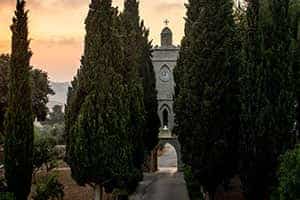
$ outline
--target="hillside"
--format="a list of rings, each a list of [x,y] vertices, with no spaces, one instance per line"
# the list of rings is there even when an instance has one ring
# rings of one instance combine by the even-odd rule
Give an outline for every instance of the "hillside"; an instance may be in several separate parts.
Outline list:
[[[60,105],[64,106],[66,102],[68,86],[69,86],[69,82],[50,82],[51,86],[55,93],[55,95],[50,95],[49,97],[49,101],[48,106],[50,110],[54,105]]]

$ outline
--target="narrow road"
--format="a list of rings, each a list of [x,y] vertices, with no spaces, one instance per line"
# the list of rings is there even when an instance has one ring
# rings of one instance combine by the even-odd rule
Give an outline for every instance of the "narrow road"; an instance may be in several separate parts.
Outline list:
[[[177,163],[176,156],[176,152],[170,148],[167,148],[163,155],[159,159],[159,172],[155,173],[149,173],[144,175],[144,179],[139,185],[136,192],[129,200],[189,200],[188,193],[183,173],[179,172],[176,172],[177,168],[176,167]],[[175,160],[174,158],[175,155]]]
[[[188,194],[186,186],[183,175],[182,173],[173,173],[175,174],[164,172],[160,172],[162,173],[157,173],[154,182],[152,182],[146,190],[145,194],[141,196],[143,200],[189,200]]]

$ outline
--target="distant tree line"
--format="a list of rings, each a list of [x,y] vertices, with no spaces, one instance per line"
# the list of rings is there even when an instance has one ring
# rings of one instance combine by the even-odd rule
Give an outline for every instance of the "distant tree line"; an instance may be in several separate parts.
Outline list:
[[[190,0],[186,5],[187,12],[184,36],[177,65],[175,69],[176,93],[175,105],[176,121],[175,133],[179,135],[183,151],[183,159],[198,186],[202,186],[210,195],[210,199],[214,199],[217,188],[221,186],[226,190],[230,181],[235,175],[239,175],[246,198],[250,200],[258,200],[269,199],[279,180],[277,173],[281,154],[294,147],[299,133],[299,84],[300,78],[299,71],[299,40],[300,8],[299,1],[283,0],[248,0],[244,6],[234,7],[232,0]]]
[[[47,73],[41,70],[30,67],[30,81],[32,89],[32,107],[35,118],[39,121],[43,121],[47,118],[48,110],[47,104],[49,100],[47,95],[53,95],[54,91],[51,88]],[[10,60],[10,56],[6,54],[1,54],[0,57],[0,132],[2,139],[4,136],[4,121],[5,113],[7,109],[8,105],[8,96],[9,76]]]
[[[54,139],[57,146],[58,145],[65,145],[66,143],[66,138],[64,121],[65,114],[64,116],[63,106],[59,105],[55,105],[48,114],[47,118],[43,121],[40,122],[42,126],[42,127],[39,128],[40,133],[46,135],[50,138]]]

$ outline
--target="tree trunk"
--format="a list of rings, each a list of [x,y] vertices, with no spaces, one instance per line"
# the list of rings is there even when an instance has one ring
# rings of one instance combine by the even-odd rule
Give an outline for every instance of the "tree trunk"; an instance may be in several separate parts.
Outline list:
[[[96,184],[94,188],[95,192],[95,195],[94,200],[102,200],[103,194],[102,190],[103,192],[101,185],[97,184],[97,186]]]

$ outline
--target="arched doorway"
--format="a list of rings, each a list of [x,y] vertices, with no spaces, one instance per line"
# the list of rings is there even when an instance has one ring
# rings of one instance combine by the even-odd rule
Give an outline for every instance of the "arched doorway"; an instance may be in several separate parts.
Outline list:
[[[161,144],[159,150],[158,149],[157,163],[158,171],[163,172],[172,172],[174,173],[178,171],[178,159],[177,152],[175,148],[172,144],[168,143],[164,143],[166,144]]]

